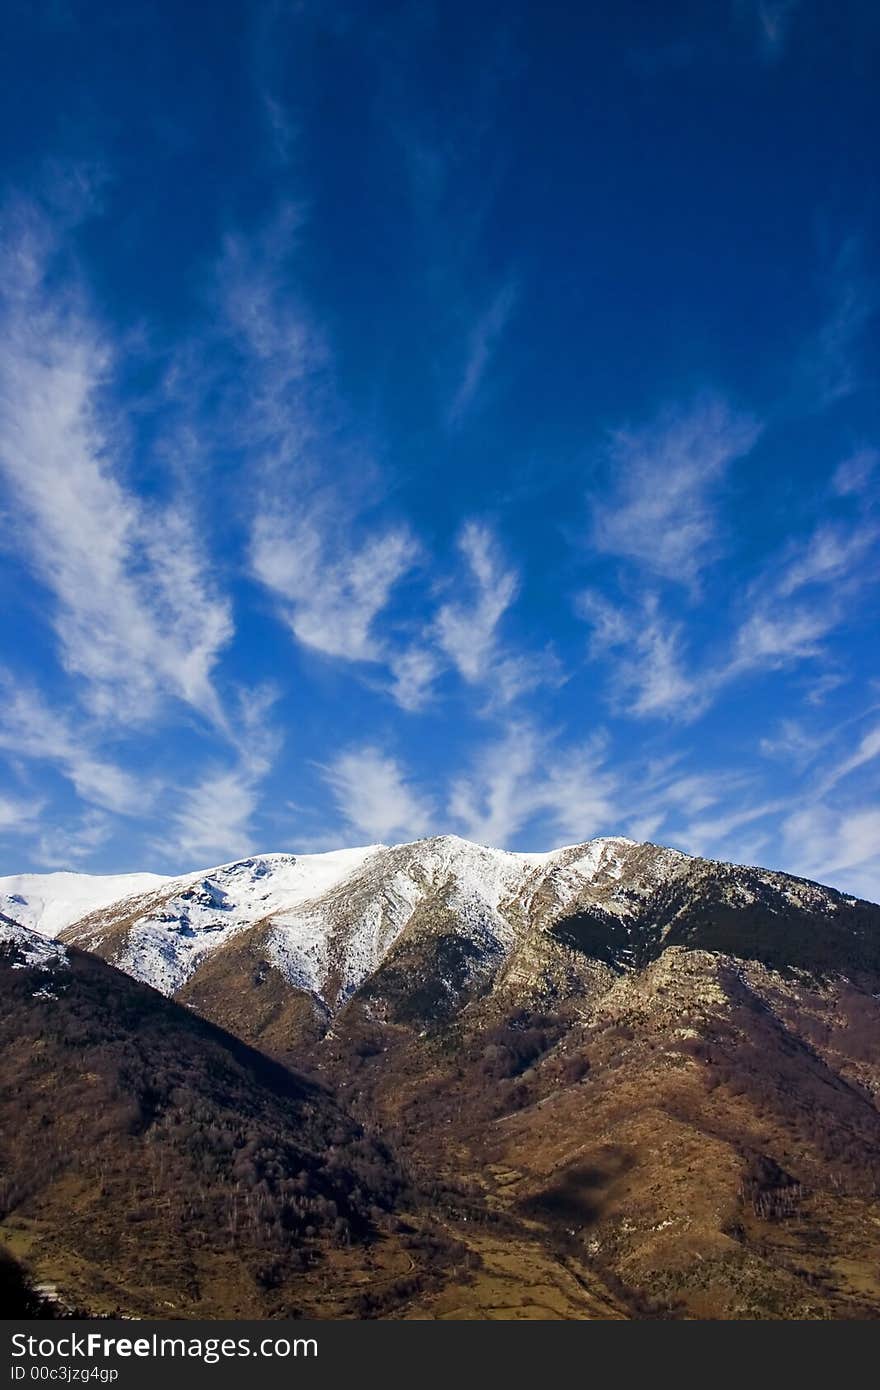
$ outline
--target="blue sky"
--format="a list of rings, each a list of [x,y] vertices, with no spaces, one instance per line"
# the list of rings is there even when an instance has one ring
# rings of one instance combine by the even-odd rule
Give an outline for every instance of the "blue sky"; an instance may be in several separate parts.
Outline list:
[[[880,898],[880,690],[877,634],[880,521],[878,170],[880,18],[873,3],[748,0],[655,4],[95,4],[12,0],[3,19],[0,396],[0,869],[184,870],[267,849],[311,850],[452,831],[495,845],[534,850],[614,832],[804,874]]]

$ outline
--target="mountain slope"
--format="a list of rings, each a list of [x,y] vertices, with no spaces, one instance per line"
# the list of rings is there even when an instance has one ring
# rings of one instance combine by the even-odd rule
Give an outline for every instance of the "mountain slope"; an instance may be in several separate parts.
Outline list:
[[[304,1027],[319,1031],[360,992],[381,1009],[437,1022],[477,999],[504,989],[530,994],[583,992],[602,966],[615,973],[642,967],[672,944],[728,952],[783,967],[812,970],[880,967],[876,908],[829,889],[779,873],[701,860],[665,848],[619,839],[601,839],[539,855],[510,854],[446,836],[393,847],[373,846],[313,856],[265,855],[164,882],[83,914],[60,933],[63,940],[99,954],[135,977],[224,1021],[223,1009],[246,995],[275,1001],[271,1013],[292,1007]],[[47,902],[48,886],[38,883],[24,907],[41,900],[44,919],[59,920],[69,909]],[[13,903],[7,882],[0,882],[7,904]]]
[[[400,1249],[389,1214],[404,1189],[400,1173],[384,1146],[364,1133],[327,1093],[97,959],[52,942],[5,917],[0,925],[0,1241],[63,1289],[67,1299],[93,1311],[145,1315],[222,1316],[345,1311],[346,1284],[334,1293],[342,1269],[355,1285],[377,1267],[414,1269],[419,1255]]]
[[[840,976],[817,978],[800,971],[778,972],[757,962],[673,945],[642,970],[618,976],[581,1022],[546,1042],[520,1067],[513,1044],[523,1036],[521,1020],[510,1020],[491,1037],[501,1056],[487,1055],[485,1032],[463,1038],[456,1051],[457,1087],[467,1098],[467,1143],[504,1209],[529,1213],[554,1235],[589,1251],[597,1267],[610,1267],[626,1284],[690,1315],[738,1317],[875,1317],[880,1315],[880,978],[864,976],[860,986]],[[397,1100],[401,1134],[443,1125],[436,1098],[443,1090],[443,1060],[435,1053],[436,1094],[433,1103],[415,1088]],[[419,1104],[435,1111],[416,1119]]]
[[[160,888],[168,879],[163,876],[147,873],[100,876],[66,872],[46,874],[23,874],[0,878],[0,912],[6,913],[22,924],[48,936],[54,936],[87,914],[133,895],[143,894]]]
[[[717,863],[622,839],[601,839],[539,855],[514,855],[442,837],[389,848],[377,846],[325,856],[265,856],[180,879],[90,914],[62,933],[62,947],[77,943],[158,984],[192,1009],[330,1088],[365,1126],[378,1125],[424,1190],[432,1190],[434,1221],[476,1263],[463,1282],[440,1279],[408,1303],[409,1315],[430,1316],[555,1316],[875,1317],[880,1311],[880,907],[782,873]]]

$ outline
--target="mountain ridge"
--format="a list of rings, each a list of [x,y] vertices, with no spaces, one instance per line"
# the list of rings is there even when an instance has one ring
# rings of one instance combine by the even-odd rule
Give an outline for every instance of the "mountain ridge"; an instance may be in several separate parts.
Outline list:
[[[146,991],[159,1004],[206,1021],[331,1094],[354,1123],[376,1132],[430,1200],[430,1220],[443,1238],[468,1252],[459,1272],[423,1272],[419,1293],[407,1285],[409,1257],[392,1229],[367,1251],[370,1260],[386,1251],[404,1278],[383,1308],[408,1306],[410,1316],[546,1316],[607,1316],[608,1301],[627,1316],[862,1317],[880,1313],[880,908],[805,879],[608,836],[536,856],[495,851],[452,836],[311,856],[257,856],[177,879],[96,909],[51,938],[28,932],[26,950],[67,952],[78,970],[132,998],[150,979],[173,998]],[[14,961],[9,976],[36,1031],[63,1026],[64,990],[26,989]],[[28,911],[5,880],[0,914]],[[54,1278],[55,1260],[45,1246],[39,1272]],[[142,1197],[125,1189],[122,1203],[139,1211]],[[330,1316],[337,1305],[325,1289],[319,1304]]]
[[[317,1014],[330,1018],[363,988],[375,992],[377,977],[398,975],[406,957],[419,977],[435,974],[434,1008],[447,1011],[461,998],[494,985],[516,958],[553,957],[557,966],[570,964],[571,953],[622,971],[645,963],[668,943],[688,941],[724,950],[745,940],[747,917],[759,914],[762,926],[745,953],[776,950],[765,923],[793,914],[812,921],[815,964],[828,955],[821,940],[851,923],[857,958],[865,951],[863,921],[872,906],[836,890],[779,872],[707,860],[674,849],[620,837],[601,837],[538,854],[498,850],[448,834],[390,846],[370,845],[303,856],[281,852],[254,856],[177,877],[129,875],[77,880],[72,889],[70,874],[0,878],[0,909],[32,929],[100,955],[133,977],[172,997],[192,987],[213,958],[240,956],[244,938],[253,946],[262,975],[278,974],[289,989],[307,996]],[[775,951],[776,963],[801,964],[803,948],[795,942],[795,958],[787,962]]]

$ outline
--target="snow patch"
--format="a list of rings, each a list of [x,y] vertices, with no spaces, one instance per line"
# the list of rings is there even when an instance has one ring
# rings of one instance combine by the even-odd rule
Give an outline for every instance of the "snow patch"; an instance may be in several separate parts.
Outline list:
[[[12,969],[32,968],[39,969],[66,967],[70,961],[65,948],[59,944],[49,940],[19,923],[0,915],[0,949],[11,949],[13,954]]]
[[[66,872],[46,874],[26,874],[0,877],[0,911],[47,937],[53,937],[91,912],[118,902],[123,899],[155,890],[168,881],[165,877],[149,873],[135,873],[111,876],[100,876]]]
[[[148,911],[135,917],[126,928],[125,943],[113,957],[119,968],[165,994],[174,994],[206,958],[245,929],[288,913],[297,906],[315,900],[362,865],[376,850],[375,845],[317,855],[270,854],[252,857],[178,879],[164,880],[162,892],[152,895]],[[102,941],[138,904],[127,899],[99,918],[83,922],[80,943],[87,949],[99,947]],[[291,950],[284,972],[293,984],[313,977],[307,965],[309,951],[318,947],[307,935],[299,950]]]

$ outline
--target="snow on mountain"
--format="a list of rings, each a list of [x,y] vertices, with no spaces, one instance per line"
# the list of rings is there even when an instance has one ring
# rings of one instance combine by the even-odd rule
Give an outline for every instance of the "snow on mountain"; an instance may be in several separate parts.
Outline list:
[[[68,954],[64,946],[47,938],[0,913],[0,950],[12,956],[12,969],[58,967],[67,965]]]
[[[57,872],[45,874],[26,874],[0,877],[0,912],[48,937],[54,937],[87,914],[125,898],[155,890],[168,881],[165,877],[149,873],[134,873],[111,876],[88,875],[71,872]]]
[[[85,949],[103,954],[126,972],[167,994],[173,994],[208,954],[213,954],[234,936],[264,921],[287,920],[301,905],[315,902],[355,871],[381,847],[369,846],[314,855],[266,854],[173,879],[162,880],[151,891],[82,915],[66,937]]]
[[[735,907],[757,901],[771,914],[788,904],[823,913],[835,912],[842,895],[788,876],[696,859],[680,852],[619,837],[602,838],[540,854],[522,854],[492,849],[449,835],[393,846],[374,845],[313,855],[266,854],[171,879],[147,874],[103,879],[73,874],[29,875],[0,880],[0,910],[49,937],[63,931],[65,940],[105,957],[128,973],[167,994],[174,994],[213,956],[246,931],[266,962],[291,983],[335,1009],[377,970],[404,935],[409,944],[452,931],[475,961],[502,963],[529,935],[581,914],[612,925],[625,966],[649,909],[665,899],[663,936],[694,897],[708,892]]]
[[[503,951],[512,944],[514,932],[501,904],[514,894],[525,872],[548,857],[543,855],[523,855],[488,849],[451,835],[390,847],[376,846],[357,872],[347,876],[326,893],[275,916],[267,941],[267,955],[291,983],[325,998],[331,979],[336,1003],[344,1001],[376,969],[424,902],[437,899],[455,917],[457,930],[485,952]]]

